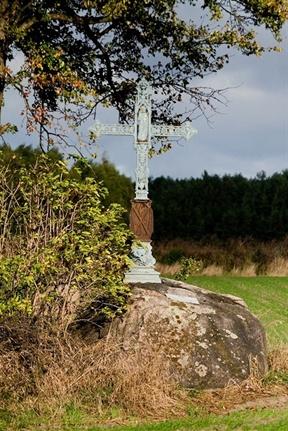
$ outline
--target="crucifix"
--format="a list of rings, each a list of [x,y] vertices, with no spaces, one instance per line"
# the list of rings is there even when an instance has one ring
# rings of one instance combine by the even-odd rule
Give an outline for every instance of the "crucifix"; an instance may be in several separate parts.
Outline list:
[[[126,274],[124,281],[127,283],[161,283],[159,273],[155,271],[154,266],[156,262],[152,254],[151,238],[153,231],[153,218],[152,203],[148,196],[149,160],[149,152],[151,148],[151,137],[162,138],[176,137],[188,140],[198,132],[187,122],[180,126],[163,125],[151,124],[151,106],[152,88],[144,77],[138,84],[135,106],[135,117],[133,125],[115,124],[110,125],[106,124],[96,123],[92,131],[97,137],[104,135],[117,135],[134,136],[134,141],[136,152],[136,173],[135,198],[132,202],[132,206],[130,214],[130,226],[134,234],[136,239],[132,247],[132,259],[134,264]]]

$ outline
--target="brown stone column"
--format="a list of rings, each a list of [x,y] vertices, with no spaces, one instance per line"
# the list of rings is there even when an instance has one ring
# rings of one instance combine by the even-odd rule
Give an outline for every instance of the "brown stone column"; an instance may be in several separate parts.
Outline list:
[[[152,200],[138,200],[134,199],[132,202],[132,205],[130,213],[130,227],[137,239],[146,242],[150,242],[153,231],[154,224],[153,221],[153,217]]]

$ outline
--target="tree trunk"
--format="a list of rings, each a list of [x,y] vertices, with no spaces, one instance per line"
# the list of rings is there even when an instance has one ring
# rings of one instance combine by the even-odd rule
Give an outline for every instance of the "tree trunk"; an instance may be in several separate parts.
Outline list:
[[[0,125],[1,123],[1,115],[4,103],[4,97],[5,81],[4,70],[6,65],[7,57],[7,53],[5,49],[5,41],[0,40]]]
[[[8,0],[0,0],[0,125],[1,123],[1,115],[4,103],[4,97],[5,83],[6,85],[5,78],[5,69],[6,65],[9,46],[7,39],[7,32],[8,24],[7,26],[8,16],[7,12],[8,10]]]

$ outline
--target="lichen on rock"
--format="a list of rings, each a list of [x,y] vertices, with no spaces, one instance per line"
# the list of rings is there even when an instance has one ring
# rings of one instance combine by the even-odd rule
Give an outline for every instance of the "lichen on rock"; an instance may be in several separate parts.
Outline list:
[[[136,348],[143,349],[147,343],[152,343],[156,350],[161,351],[170,362],[172,372],[177,380],[186,387],[201,388],[215,388],[222,387],[232,382],[238,382],[248,377],[251,371],[251,364],[256,362],[260,373],[264,373],[267,367],[266,346],[266,340],[263,328],[259,321],[248,309],[244,302],[240,298],[212,293],[203,289],[177,281],[164,279],[161,284],[134,285],[132,298],[126,314],[120,318],[115,319],[111,324],[110,333],[117,337],[124,347],[133,344]]]

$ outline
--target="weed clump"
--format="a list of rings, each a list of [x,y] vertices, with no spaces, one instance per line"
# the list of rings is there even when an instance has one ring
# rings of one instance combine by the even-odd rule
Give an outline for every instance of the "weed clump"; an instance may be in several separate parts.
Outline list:
[[[214,238],[197,241],[192,239],[188,240],[174,239],[176,240],[157,242],[154,246],[154,250],[158,261],[157,268],[162,273],[174,275],[180,271],[184,259],[195,259],[201,262],[201,269],[198,273],[205,275],[222,275],[226,274],[254,276],[257,275],[265,275],[288,276],[287,238],[263,242],[257,241],[250,238],[244,239],[234,239],[223,241]]]

